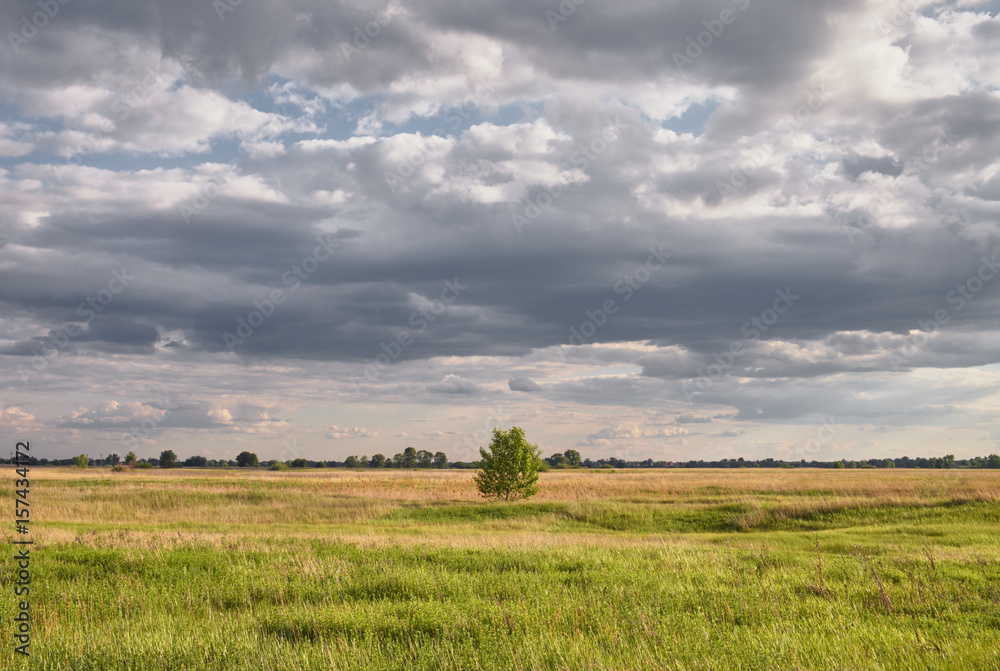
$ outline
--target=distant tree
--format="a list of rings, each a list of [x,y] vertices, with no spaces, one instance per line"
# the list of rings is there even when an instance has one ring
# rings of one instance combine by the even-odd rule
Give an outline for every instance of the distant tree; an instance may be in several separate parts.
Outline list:
[[[884,467],[887,468],[895,468],[895,463],[890,459],[886,459],[884,462]]]
[[[359,459],[355,456],[349,456],[345,461],[345,466],[349,468],[358,468],[362,465]]]
[[[208,461],[206,457],[198,455],[196,455],[186,459],[182,464],[186,467],[204,467],[208,465]]]
[[[570,449],[565,451],[564,455],[568,462],[571,467],[579,467],[581,464],[581,456],[579,452]]]
[[[493,437],[489,449],[480,448],[480,469],[475,476],[475,482],[482,496],[489,498],[498,498],[506,501],[522,497],[527,498],[537,493],[538,489],[537,485],[540,456],[540,449],[526,440],[523,430],[516,426],[507,431],[495,428],[492,433]]]
[[[430,468],[433,464],[433,454],[426,450],[420,450],[416,452],[417,465],[422,468]]]
[[[845,463],[843,460],[839,461],[834,462],[834,467],[838,469],[842,469],[846,467]]]
[[[371,458],[370,465],[373,468],[384,468],[386,465],[386,457],[380,453],[375,455]]]
[[[269,469],[271,471],[285,471],[289,470],[289,466],[282,462],[276,460],[271,462]]]
[[[417,461],[417,452],[415,448],[411,447],[406,447],[403,453],[402,467],[407,468],[412,468],[416,467]]]
[[[291,461],[291,467],[300,468],[304,468],[308,466],[308,461],[304,458],[297,458]]]
[[[160,468],[172,468],[179,465],[178,459],[175,453],[171,450],[165,450],[160,453],[159,464]]]
[[[126,465],[135,466],[137,461],[137,457],[134,451],[129,451],[126,456],[125,461]]]
[[[434,461],[434,467],[440,469],[447,469],[449,464],[447,455],[445,453],[438,451],[434,456],[433,463]]]
[[[74,466],[81,469],[86,469],[89,465],[89,459],[86,454],[81,454],[74,459]]]
[[[564,468],[569,466],[569,462],[566,457],[563,453],[556,453],[546,459],[549,465],[554,468]]]
[[[237,456],[235,465],[242,467],[256,467],[260,464],[257,455],[248,451],[243,451]]]
[[[113,453],[108,456],[107,462],[112,466],[119,464],[121,458],[115,453]]]
[[[986,468],[995,469],[1000,469],[1000,455],[992,454],[987,457],[986,462]]]

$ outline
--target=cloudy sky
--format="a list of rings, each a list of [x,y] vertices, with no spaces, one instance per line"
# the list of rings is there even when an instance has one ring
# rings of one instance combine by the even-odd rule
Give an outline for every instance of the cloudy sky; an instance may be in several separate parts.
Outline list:
[[[586,456],[688,460],[739,456],[820,459],[955,453],[959,458],[998,451],[1000,416],[1000,243],[1000,22],[997,2],[728,0],[702,2],[575,0],[213,0],[5,0],[0,10],[0,426],[7,443],[29,438],[39,456],[176,453],[228,459],[248,448],[267,458],[393,454],[410,445],[468,461],[491,427],[518,425],[549,454],[572,448]]]

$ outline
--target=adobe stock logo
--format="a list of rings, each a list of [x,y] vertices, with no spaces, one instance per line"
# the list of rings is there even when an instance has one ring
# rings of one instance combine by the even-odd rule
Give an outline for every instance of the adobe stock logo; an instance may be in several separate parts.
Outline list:
[[[286,291],[280,288],[273,289],[261,300],[255,300],[251,303],[255,309],[248,313],[246,317],[238,316],[234,334],[227,331],[222,334],[223,341],[230,353],[235,353],[235,348],[250,339],[254,334],[287,298],[290,294],[298,289],[319,267],[321,263],[331,258],[336,250],[341,247],[341,242],[330,233],[316,237],[317,244],[310,254],[281,275],[282,283],[289,289]]]
[[[682,390],[687,400],[692,401],[695,393],[706,391],[735,364],[737,358],[747,351],[743,341],[737,340],[732,342],[727,350],[712,355],[716,362],[703,369],[696,369],[698,377],[693,387],[687,380],[682,385]],[[741,333],[747,340],[754,341],[759,339],[762,333],[766,333],[771,325],[776,323],[780,315],[785,313],[801,296],[793,294],[789,286],[786,290],[776,289],[777,298],[773,302],[771,308],[766,309],[758,316],[753,317],[742,326]]]
[[[439,299],[434,299],[411,313],[408,322],[415,330],[401,329],[394,339],[379,344],[382,352],[369,359],[364,359],[363,379],[356,376],[349,377],[356,390],[360,392],[362,382],[375,382],[380,379],[382,371],[387,368],[400,357],[405,349],[413,345],[415,336],[424,333],[436,319],[468,289],[468,285],[461,284],[456,276],[453,281],[443,280],[444,288],[440,291]]]
[[[694,37],[688,35],[686,48],[684,54],[676,51],[671,55],[678,70],[682,70],[685,65],[693,64],[723,33],[726,27],[734,23],[738,15],[729,9],[723,9],[719,14],[718,18],[707,19],[702,22],[706,29],[700,32]],[[741,11],[745,11],[749,5],[749,0],[732,0],[733,4],[737,6]]]
[[[675,255],[671,252],[666,252],[662,244],[657,247],[648,246],[649,255],[643,264],[638,265],[634,270],[616,281],[613,287],[615,294],[622,296],[620,302],[613,298],[606,298],[597,309],[583,311],[586,318],[578,327],[573,326],[569,328],[568,344],[573,347],[587,344],[590,339],[597,334],[598,330],[608,323],[610,316],[616,314],[623,304],[627,302],[646,284],[652,279],[653,274],[665,266],[668,259]],[[566,347],[559,347],[558,354],[561,361],[566,362]]]
[[[31,371],[22,365],[18,367],[22,382],[26,385],[35,373],[43,371],[48,367],[48,362],[58,357],[62,351],[69,347],[72,340],[84,333],[84,329],[77,322],[70,322],[63,327],[49,334],[48,341],[41,348],[32,350]],[[88,326],[114,301],[115,297],[127,288],[130,282],[136,279],[134,275],[129,275],[124,267],[120,271],[112,270],[111,277],[106,286],[79,304],[74,312],[82,319],[83,326]]]
[[[7,35],[9,43],[15,54],[19,54],[21,46],[25,45],[38,34],[40,30],[45,28],[48,24],[60,11],[60,7],[68,4],[70,0],[38,0],[37,4],[43,11],[36,12],[32,15],[30,21],[27,15],[22,17],[20,35],[9,31]]]

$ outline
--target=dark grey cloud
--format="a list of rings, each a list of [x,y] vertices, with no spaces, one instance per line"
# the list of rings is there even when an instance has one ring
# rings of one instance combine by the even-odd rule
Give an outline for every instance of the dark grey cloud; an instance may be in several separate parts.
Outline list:
[[[508,380],[508,386],[511,391],[524,392],[534,392],[541,391],[542,387],[536,382],[528,378],[518,377]]]

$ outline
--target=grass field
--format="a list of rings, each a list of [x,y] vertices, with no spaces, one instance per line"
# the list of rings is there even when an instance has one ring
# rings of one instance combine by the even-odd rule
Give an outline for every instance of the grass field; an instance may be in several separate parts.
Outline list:
[[[431,669],[595,669],[648,671],[654,669],[1000,669],[1000,473],[996,471],[810,470],[557,471],[541,474],[539,496],[520,504],[484,504],[478,499],[468,471],[317,471],[294,472],[186,470],[125,472],[33,468],[30,501],[33,521],[32,604],[34,623],[30,669]],[[3,666],[25,668],[12,654],[13,551],[3,562]],[[7,467],[0,500],[13,519],[14,473]]]

